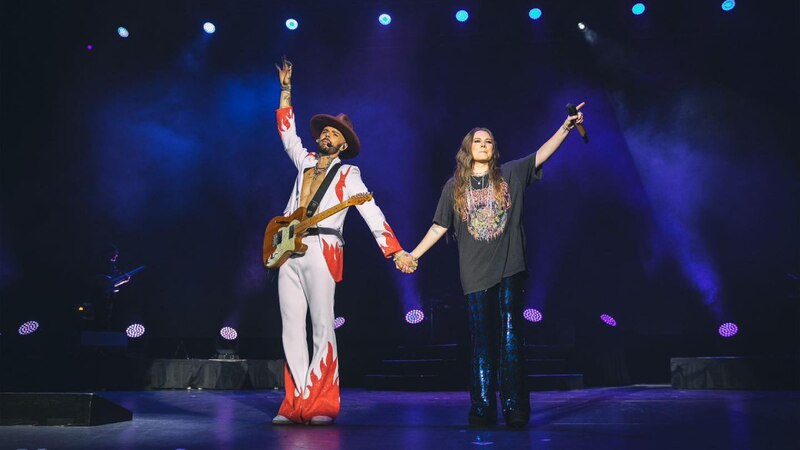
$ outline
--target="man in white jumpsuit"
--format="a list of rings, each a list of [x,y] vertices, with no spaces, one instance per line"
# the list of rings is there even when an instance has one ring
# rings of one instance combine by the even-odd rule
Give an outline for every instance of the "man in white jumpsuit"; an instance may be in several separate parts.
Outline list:
[[[306,254],[293,256],[280,267],[278,280],[280,309],[282,318],[282,340],[286,359],[285,374],[285,397],[272,424],[308,423],[318,425],[331,424],[340,410],[337,347],[334,330],[334,303],[335,283],[342,280],[343,258],[342,230],[347,208],[318,223],[302,241],[308,246]],[[281,86],[280,107],[277,111],[277,126],[286,152],[298,171],[297,177],[284,214],[289,215],[300,207],[307,207],[330,169],[342,160],[355,157],[360,152],[360,143],[349,118],[342,113],[337,116],[317,115],[311,119],[311,132],[318,145],[317,152],[310,152],[304,148],[297,134],[294,112],[291,106],[291,84],[292,64],[284,58],[282,65],[278,70]],[[369,192],[362,180],[358,167],[341,163],[316,211],[318,213],[335,206],[356,194]],[[398,256],[404,252],[380,209],[372,200],[356,207],[367,223],[385,257]],[[313,330],[313,354],[309,360],[306,333],[306,315],[310,313]]]

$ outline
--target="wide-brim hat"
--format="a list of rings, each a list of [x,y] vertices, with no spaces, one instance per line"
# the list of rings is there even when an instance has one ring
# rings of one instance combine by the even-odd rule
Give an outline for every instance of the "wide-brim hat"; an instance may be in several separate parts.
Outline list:
[[[360,142],[358,137],[353,128],[352,120],[344,113],[340,113],[336,116],[321,114],[316,115],[311,118],[311,131],[314,139],[318,139],[322,131],[326,126],[330,126],[341,132],[347,144],[347,148],[339,155],[343,159],[348,159],[353,158],[359,154],[360,150]]]

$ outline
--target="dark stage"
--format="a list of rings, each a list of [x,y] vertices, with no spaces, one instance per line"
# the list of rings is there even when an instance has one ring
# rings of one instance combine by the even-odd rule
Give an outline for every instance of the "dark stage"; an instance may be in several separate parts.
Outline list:
[[[493,448],[732,449],[798,448],[800,441],[800,153],[798,149],[800,2],[698,0],[644,1],[636,9],[630,0],[513,0],[448,2],[437,0],[263,0],[1,1],[0,12],[0,394],[96,392],[133,411],[133,421],[87,427],[0,426],[0,448],[186,448]],[[465,300],[465,285],[500,267],[515,286],[506,313],[514,327],[514,382],[530,390],[534,414],[526,430],[467,428],[473,337],[513,334],[470,331],[474,304]],[[262,252],[267,222],[302,203],[297,197],[329,167],[342,171],[326,192],[341,201],[369,190],[375,202],[349,205],[347,220],[312,230],[322,246],[313,258],[292,257],[285,265],[319,262],[312,275],[279,299],[279,270],[266,270]],[[500,189],[472,206],[467,241],[452,234],[468,220],[463,208],[410,274],[397,270],[391,257],[413,250],[429,230],[466,136],[473,126],[492,129],[491,148],[501,168],[518,168],[507,200]],[[284,362],[302,355],[303,339],[337,344],[338,365],[326,362],[327,374],[343,388],[341,415],[333,428],[272,428],[284,384]],[[347,113],[361,151],[347,166],[321,166],[326,149],[309,126],[313,115]],[[462,170],[461,199],[505,184],[472,156],[471,171]],[[484,251],[513,234],[515,244],[468,259],[458,245],[474,241]],[[566,104],[581,104],[588,143],[571,129]],[[300,334],[308,305],[325,335]],[[281,81],[276,67],[285,55],[293,64],[290,87]],[[324,302],[301,301],[317,289],[324,284]]]
[[[800,393],[775,391],[686,391],[658,385],[636,385],[616,388],[599,388],[566,392],[540,392],[532,394],[532,420],[527,430],[510,430],[501,425],[483,429],[465,427],[469,399],[466,393],[440,392],[394,392],[345,389],[342,394],[342,413],[334,426],[326,427],[298,426],[274,426],[268,423],[283,396],[281,391],[175,391],[105,392],[101,395],[133,411],[133,421],[90,427],[46,427],[16,426],[0,428],[0,449],[36,448],[96,450],[105,449],[325,449],[396,449],[437,450],[453,448],[540,449],[713,449],[744,450],[797,449],[800,420]]]

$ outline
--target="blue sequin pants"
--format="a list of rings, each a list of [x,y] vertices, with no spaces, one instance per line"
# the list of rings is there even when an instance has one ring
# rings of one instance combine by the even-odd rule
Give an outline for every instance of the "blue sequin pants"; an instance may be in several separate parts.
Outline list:
[[[503,413],[506,418],[513,412],[529,418],[530,410],[529,395],[525,383],[525,379],[522,335],[522,311],[523,273],[504,278],[496,285],[486,290],[466,295],[472,351],[470,384],[471,404],[470,416],[492,421],[496,419],[497,412],[496,393],[499,384],[499,389]]]

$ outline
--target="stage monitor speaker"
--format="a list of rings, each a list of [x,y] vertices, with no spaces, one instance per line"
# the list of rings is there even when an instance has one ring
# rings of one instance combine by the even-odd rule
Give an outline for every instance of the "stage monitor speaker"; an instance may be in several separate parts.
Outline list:
[[[91,426],[132,420],[132,412],[104,398],[92,393],[0,393],[0,425],[78,426]]]
[[[670,358],[672,387],[679,389],[720,389],[743,390],[795,390],[800,389],[800,358],[789,356],[738,357],[726,356],[711,357]]]

